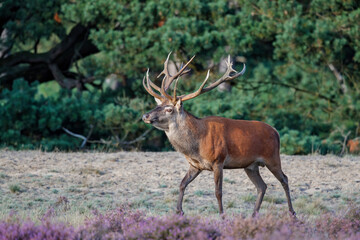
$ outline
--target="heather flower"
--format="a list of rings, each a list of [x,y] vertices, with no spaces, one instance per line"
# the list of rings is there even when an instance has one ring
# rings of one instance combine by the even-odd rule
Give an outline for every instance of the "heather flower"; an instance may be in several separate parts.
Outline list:
[[[28,221],[23,222],[19,220],[18,221],[8,222],[0,222],[0,240],[20,239],[43,240],[43,239],[50,240],[63,240],[74,239],[75,235],[74,227],[70,227],[60,223],[52,223],[48,221],[42,221],[40,225],[36,225],[32,222]]]
[[[192,217],[188,217],[176,215],[171,215],[158,218],[154,217],[148,218],[136,224],[130,226],[124,233],[125,239],[170,239],[168,240],[177,239],[214,239],[221,235],[215,227],[208,224],[203,223],[200,218]]]
[[[146,217],[145,214],[139,211],[133,212],[122,209],[118,209],[115,211],[104,215],[100,214],[96,215],[95,218],[86,222],[84,227],[78,232],[78,238],[85,239],[213,239],[219,234],[214,227],[205,225],[197,218],[189,218],[182,216],[174,215],[159,217]]]
[[[338,216],[331,214],[322,215],[314,221],[304,220],[295,220],[287,215],[266,214],[252,218],[239,215],[228,216],[224,219],[173,215],[159,216],[148,216],[143,212],[130,210],[126,208],[120,208],[103,214],[95,211],[94,216],[86,221],[83,225],[76,229],[63,223],[58,223],[53,220],[54,214],[51,208],[38,224],[27,220],[20,220],[13,212],[7,220],[0,221],[0,240],[16,239],[27,240],[53,239],[60,240],[64,239],[85,240],[118,239],[122,240],[143,239],[167,239],[171,240],[186,239],[217,239],[232,240],[238,239],[269,240],[296,239],[300,240],[307,239],[347,239],[351,240],[360,239],[360,215],[359,208],[351,206],[345,214]]]

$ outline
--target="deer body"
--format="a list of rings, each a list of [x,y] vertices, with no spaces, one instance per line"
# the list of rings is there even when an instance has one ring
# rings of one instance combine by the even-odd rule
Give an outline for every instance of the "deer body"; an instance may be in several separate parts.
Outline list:
[[[235,120],[212,116],[201,119],[195,117],[187,113],[185,119],[173,126],[171,126],[169,130],[165,132],[169,140],[175,149],[185,155],[192,166],[201,170],[211,170],[214,163],[221,163],[225,169],[247,168],[256,162],[265,164],[265,161],[270,161],[279,157],[279,137],[277,131],[270,126],[262,122],[254,121]],[[272,162],[267,163],[272,165]]]
[[[267,187],[259,174],[259,166],[266,166],[282,184],[286,194],[290,214],[295,215],[291,201],[287,176],[282,172],[279,152],[280,142],[278,132],[272,127],[262,122],[254,121],[236,120],[212,116],[201,119],[194,116],[183,109],[183,101],[191,99],[218,86],[222,82],[230,80],[239,76],[245,72],[245,68],[239,73],[232,69],[230,59],[227,61],[228,68],[225,75],[208,87],[204,88],[206,82],[209,76],[209,72],[204,82],[196,92],[188,95],[176,96],[176,89],[178,78],[183,74],[187,72],[186,67],[193,58],[173,76],[168,73],[167,66],[170,54],[164,64],[164,71],[159,75],[165,75],[160,89],[152,82],[146,74],[147,85],[143,79],[144,88],[154,97],[158,104],[156,108],[143,115],[143,121],[165,132],[170,142],[177,151],[183,153],[189,164],[189,169],[180,185],[180,192],[177,204],[177,212],[183,215],[182,203],[185,190],[188,184],[192,181],[204,170],[214,171],[215,193],[221,214],[223,213],[222,196],[223,169],[232,169],[243,168],[257,189],[258,194],[254,210],[254,215],[258,212]],[[175,79],[174,96],[170,96],[166,91]],[[154,92],[152,88],[156,89],[161,95]],[[229,76],[234,71],[235,75]]]

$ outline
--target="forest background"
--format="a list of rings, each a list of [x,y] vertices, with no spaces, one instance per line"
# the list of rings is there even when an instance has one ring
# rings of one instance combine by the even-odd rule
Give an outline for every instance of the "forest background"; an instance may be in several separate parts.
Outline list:
[[[346,145],[349,139],[358,139],[360,132],[360,3],[354,0],[259,1],[237,0],[228,1],[218,0],[210,1],[194,0],[174,1],[170,0],[148,1],[96,0],[3,0],[0,5],[0,146],[12,149],[75,150],[81,148],[103,150],[132,149],[158,151],[163,151],[172,149],[163,132],[153,129],[141,121],[141,115],[155,107],[155,100],[142,88],[142,79],[148,67],[153,81],[161,71],[167,54],[172,51],[172,63],[178,66],[196,54],[191,66],[192,72],[180,82],[178,88],[181,93],[193,92],[205,77],[207,69],[211,69],[211,80],[221,75],[221,61],[229,55],[233,57],[235,69],[240,70],[244,61],[248,67],[246,73],[221,91],[215,90],[185,104],[185,109],[199,117],[215,115],[236,119],[259,120],[274,126],[281,135],[281,152],[287,154],[299,154],[320,153],[344,154],[347,150]],[[75,137],[69,133],[82,135],[85,140]]]

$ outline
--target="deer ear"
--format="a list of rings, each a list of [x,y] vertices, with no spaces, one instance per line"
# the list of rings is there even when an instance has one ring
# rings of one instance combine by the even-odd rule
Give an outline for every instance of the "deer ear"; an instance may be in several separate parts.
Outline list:
[[[156,98],[154,98],[157,104],[157,105],[161,105],[162,103],[162,101],[160,99]]]
[[[182,101],[183,100],[179,99],[176,104],[175,106],[178,111],[181,109],[182,105]]]

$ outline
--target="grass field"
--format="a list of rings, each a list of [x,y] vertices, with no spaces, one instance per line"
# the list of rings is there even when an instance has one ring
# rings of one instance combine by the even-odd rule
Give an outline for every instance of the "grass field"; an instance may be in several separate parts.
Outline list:
[[[165,218],[174,214],[178,190],[178,186],[189,165],[183,156],[175,152],[159,153],[133,152],[103,153],[73,153],[30,151],[12,151],[0,150],[0,219],[5,220],[15,213],[20,219],[27,219],[39,224],[44,217],[50,214],[53,222],[63,222],[76,228],[83,226],[88,219],[94,218],[94,212],[107,214],[119,209],[125,208],[129,211],[141,210],[144,216]],[[313,222],[324,216],[334,216],[334,218],[344,216],[360,206],[360,182],[359,167],[360,157],[350,156],[343,157],[314,155],[312,156],[282,156],[283,170],[288,177],[295,210],[299,219],[304,219],[309,222]],[[223,199],[226,216],[242,216],[245,220],[251,215],[256,196],[256,190],[242,169],[224,171]],[[220,221],[214,190],[212,172],[203,172],[189,186],[185,193],[183,206],[185,214],[191,218],[203,217]],[[263,217],[287,215],[287,206],[284,192],[280,184],[266,168],[261,168],[261,174],[268,187],[260,213]]]

